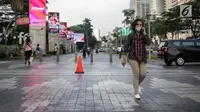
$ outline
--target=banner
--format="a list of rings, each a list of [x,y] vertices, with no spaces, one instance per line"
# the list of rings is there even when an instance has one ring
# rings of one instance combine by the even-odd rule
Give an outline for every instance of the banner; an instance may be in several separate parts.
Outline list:
[[[16,21],[17,26],[18,25],[23,25],[31,23],[30,22],[29,17],[24,17],[22,18],[17,18]]]
[[[74,33],[74,39],[75,43],[78,42],[84,42],[84,33]]]
[[[60,23],[59,18],[59,13],[57,12],[49,12],[48,15],[49,31],[49,33],[53,33],[53,34],[57,33],[58,35],[59,31],[59,23],[60,25],[59,21]]]
[[[67,38],[67,22],[60,22],[60,37],[63,38]]]
[[[74,42],[74,32],[72,31],[68,31],[67,36],[67,40],[71,40],[73,44]]]
[[[29,0],[29,5],[30,9],[29,10],[30,26],[45,26],[46,24],[46,0]]]

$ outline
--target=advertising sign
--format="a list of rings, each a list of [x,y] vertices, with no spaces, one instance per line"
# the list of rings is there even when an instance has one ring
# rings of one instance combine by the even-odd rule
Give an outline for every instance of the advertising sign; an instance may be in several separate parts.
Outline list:
[[[45,26],[46,24],[46,0],[29,0],[29,5],[30,9],[29,10],[30,22],[30,26]]]
[[[74,41],[77,42],[84,42],[84,33],[74,33]]]
[[[180,17],[192,17],[192,5],[181,5],[180,8]]]
[[[60,25],[59,21],[60,23],[59,18],[59,13],[57,12],[49,12],[48,16],[49,28],[49,33],[54,33],[52,34],[59,33],[59,23]]]
[[[74,32],[72,31],[68,31],[67,36],[67,40],[71,40],[73,44],[74,36]]]
[[[60,22],[60,37],[63,38],[67,38],[67,22]]]
[[[17,26],[18,25],[22,25],[29,24],[30,23],[29,18],[30,17],[26,17],[22,18],[17,18],[16,21]]]

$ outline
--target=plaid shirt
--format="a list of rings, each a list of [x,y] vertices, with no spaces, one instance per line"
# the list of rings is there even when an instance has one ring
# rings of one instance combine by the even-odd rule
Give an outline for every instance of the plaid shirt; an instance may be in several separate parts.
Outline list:
[[[134,51],[133,54],[133,59],[139,61],[144,61],[146,63],[147,62],[145,50],[146,50],[145,47],[144,41],[141,36],[141,35],[134,34],[136,35],[134,35],[135,41],[134,46],[132,51]]]

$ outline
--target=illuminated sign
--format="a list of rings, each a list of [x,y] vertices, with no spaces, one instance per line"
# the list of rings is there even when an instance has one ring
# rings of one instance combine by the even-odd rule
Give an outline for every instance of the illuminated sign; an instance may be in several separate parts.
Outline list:
[[[46,0],[29,0],[29,5],[30,9],[29,10],[30,22],[30,26],[45,26],[46,24]]]

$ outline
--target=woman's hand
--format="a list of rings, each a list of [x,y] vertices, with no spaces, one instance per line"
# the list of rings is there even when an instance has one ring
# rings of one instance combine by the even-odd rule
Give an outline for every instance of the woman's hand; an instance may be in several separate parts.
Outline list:
[[[122,66],[125,66],[126,64],[126,56],[124,56],[126,55],[122,56],[122,63],[121,61]]]

